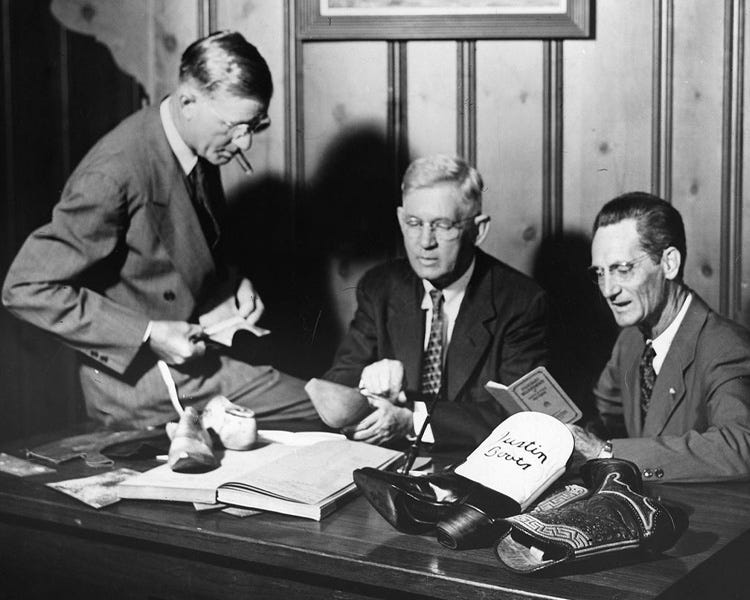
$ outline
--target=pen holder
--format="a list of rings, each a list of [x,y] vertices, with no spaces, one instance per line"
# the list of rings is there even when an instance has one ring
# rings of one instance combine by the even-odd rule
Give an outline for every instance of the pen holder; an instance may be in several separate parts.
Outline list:
[[[203,426],[214,431],[225,448],[233,450],[248,450],[254,445],[257,439],[257,425],[254,412],[247,408],[234,404],[224,396],[215,396],[205,407],[202,416]]]

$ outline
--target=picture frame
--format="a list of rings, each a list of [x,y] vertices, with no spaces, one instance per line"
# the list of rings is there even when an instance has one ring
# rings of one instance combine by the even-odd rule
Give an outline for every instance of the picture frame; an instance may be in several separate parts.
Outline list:
[[[296,0],[296,24],[298,40],[374,40],[479,39],[537,39],[588,38],[592,30],[592,0]]]

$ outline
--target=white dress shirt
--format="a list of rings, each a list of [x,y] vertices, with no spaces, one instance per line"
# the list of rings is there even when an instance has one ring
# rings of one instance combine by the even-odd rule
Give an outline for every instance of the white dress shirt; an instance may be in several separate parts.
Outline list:
[[[471,265],[462,276],[448,286],[442,289],[444,301],[442,310],[444,322],[442,362],[445,366],[445,359],[459,310],[468,284],[474,271],[475,262],[473,259]],[[436,289],[428,280],[422,280],[425,291],[422,301],[421,307],[425,312],[425,334],[423,342],[423,350],[426,350],[429,341],[432,319],[433,306],[430,291]],[[427,410],[424,402],[415,402],[413,417],[414,429],[415,433],[419,432],[427,415]],[[434,443],[434,436],[429,424],[423,437],[423,441],[427,443]]]
[[[653,361],[653,366],[656,373],[658,375],[669,349],[680,326],[684,318],[692,299],[692,293],[689,293],[680,310],[675,318],[665,330],[661,334],[651,341],[655,354]]]

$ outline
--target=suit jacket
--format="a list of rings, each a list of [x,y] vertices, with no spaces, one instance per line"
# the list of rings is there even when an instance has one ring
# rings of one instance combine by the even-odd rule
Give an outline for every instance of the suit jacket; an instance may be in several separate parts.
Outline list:
[[[536,366],[546,365],[548,358],[547,338],[548,316],[546,294],[531,279],[477,249],[475,267],[459,310],[446,356],[443,375],[444,401],[435,407],[431,423],[436,442],[439,446],[476,447],[508,415],[483,387],[489,379],[509,384]],[[420,305],[425,289],[405,258],[373,269],[364,275],[357,288],[357,310],[348,332],[337,353],[333,365],[323,378],[357,387],[363,367],[384,358],[398,359],[405,365],[405,390],[418,392],[425,330],[425,317]]]
[[[595,388],[598,409],[606,425],[624,421],[629,438],[612,440],[614,455],[633,461],[641,467],[644,479],[651,481],[702,481],[746,478],[750,473],[750,332],[714,312],[694,293],[693,298],[657,376],[645,422],[641,425],[639,362],[644,346],[643,337],[635,327],[624,328],[617,340],[612,355]]]
[[[89,414],[104,423],[143,426],[163,422],[174,416],[164,385],[155,366],[156,358],[142,342],[149,320],[191,320],[234,291],[232,278],[219,276],[190,199],[186,178],[165,137],[157,105],[130,116],[102,139],[86,155],[70,177],[49,223],[31,234],[9,270],[3,290],[3,303],[17,316],[50,332],[82,354],[80,376]],[[183,400],[189,404],[242,385],[240,375],[227,369],[229,359],[213,356],[172,372]],[[218,178],[218,168],[211,175]]]

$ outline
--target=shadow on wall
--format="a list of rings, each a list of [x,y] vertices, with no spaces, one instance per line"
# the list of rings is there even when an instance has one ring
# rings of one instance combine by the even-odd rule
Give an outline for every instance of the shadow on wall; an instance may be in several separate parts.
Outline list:
[[[534,264],[533,276],[548,292],[551,308],[551,328],[552,372],[561,385],[584,413],[584,420],[593,414],[592,388],[609,358],[618,330],[610,311],[596,286],[589,278],[586,270],[590,265],[590,239],[583,234],[570,233],[542,242]]]
[[[400,240],[395,211],[400,195],[394,173],[392,153],[385,137],[376,127],[351,127],[334,139],[324,152],[318,170],[309,176],[307,188],[299,190],[296,202],[293,191],[286,182],[275,178],[254,179],[233,191],[228,199],[231,228],[227,242],[230,251],[253,282],[264,300],[266,311],[262,324],[273,331],[259,357],[256,350],[254,362],[268,362],[287,372],[304,378],[321,375],[330,366],[336,349],[356,308],[355,288],[360,277],[370,267],[394,256]]]

